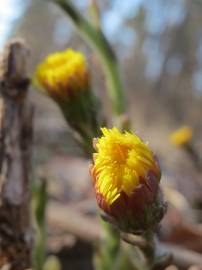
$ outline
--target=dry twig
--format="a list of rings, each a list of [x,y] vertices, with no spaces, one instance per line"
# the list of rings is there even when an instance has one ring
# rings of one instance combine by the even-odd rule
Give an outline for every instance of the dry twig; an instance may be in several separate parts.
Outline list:
[[[101,228],[97,222],[93,219],[85,216],[72,207],[64,206],[54,203],[50,203],[48,207],[48,211],[47,215],[48,217],[48,222],[50,226],[67,232],[85,241],[92,242],[99,240],[102,236],[102,232]],[[159,247],[158,247],[162,254],[171,254],[172,258],[172,262],[183,269],[187,269],[189,267],[193,265],[197,265],[202,266],[202,258],[200,254],[182,247],[165,243],[159,243]],[[136,244],[144,244],[137,239],[133,237],[132,239],[128,238],[126,240],[131,243]]]

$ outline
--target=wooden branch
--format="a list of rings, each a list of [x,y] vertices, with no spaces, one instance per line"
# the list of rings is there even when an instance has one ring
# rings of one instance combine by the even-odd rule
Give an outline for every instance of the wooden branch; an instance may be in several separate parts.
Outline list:
[[[28,51],[23,42],[16,40],[9,43],[0,57],[0,267],[2,270],[5,265],[9,265],[11,270],[23,270],[30,267],[31,259],[31,253],[32,237],[30,221],[30,162],[32,139],[32,118],[33,110],[27,100],[27,93],[29,82],[26,74]]]
[[[172,260],[174,264],[175,264],[182,269],[187,269],[191,266],[196,265],[202,267],[202,258],[201,254],[198,253],[176,245],[164,243],[160,243],[159,249],[160,248],[162,252],[169,253],[170,253],[173,258]]]
[[[49,203],[48,207],[47,216],[48,223],[51,228],[56,228],[61,231],[65,232],[65,231],[85,241],[90,242],[95,242],[102,238],[102,231],[101,227],[95,219],[89,218],[85,216],[76,209],[56,203]],[[183,269],[187,269],[193,265],[197,265],[202,266],[202,255],[196,252],[179,246],[166,243],[158,242],[158,248],[161,252],[161,254],[171,254],[172,259],[171,262],[176,265]],[[131,238],[127,238],[123,237],[123,240],[132,245],[141,246],[145,244],[138,239],[133,236]]]
[[[101,229],[98,223],[95,219],[86,217],[85,215],[80,212],[77,211],[71,207],[66,206],[62,206],[61,204],[52,203],[50,201],[47,207],[47,217],[48,223],[52,228],[56,228],[62,231],[65,231],[76,236],[77,237],[85,241],[90,242],[94,242],[100,239],[102,234]]]

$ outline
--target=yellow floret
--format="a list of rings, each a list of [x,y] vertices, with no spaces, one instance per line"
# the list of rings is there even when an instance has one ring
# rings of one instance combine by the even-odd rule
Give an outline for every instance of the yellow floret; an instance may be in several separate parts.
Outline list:
[[[63,98],[67,98],[70,93],[77,91],[86,90],[88,86],[88,81],[89,79],[87,65],[84,55],[82,53],[74,51],[72,49],[68,49],[61,52],[57,52],[49,55],[41,64],[39,64],[36,70],[34,80],[36,84],[46,92],[51,95],[56,96]]]
[[[98,192],[102,194],[108,204],[112,204],[120,195],[121,191],[125,192],[129,196],[135,188],[139,185],[141,181],[144,181],[147,174],[149,170],[154,170],[156,173],[158,169],[152,152],[148,146],[137,135],[127,132],[122,133],[116,128],[109,129],[105,128],[101,129],[103,136],[99,138],[96,144],[96,148],[97,152],[94,156],[94,165],[93,169],[96,177],[96,181],[95,185]]]
[[[180,128],[174,132],[170,135],[170,140],[172,144],[179,146],[187,144],[190,142],[193,136],[193,131],[190,127],[186,126],[184,126]]]

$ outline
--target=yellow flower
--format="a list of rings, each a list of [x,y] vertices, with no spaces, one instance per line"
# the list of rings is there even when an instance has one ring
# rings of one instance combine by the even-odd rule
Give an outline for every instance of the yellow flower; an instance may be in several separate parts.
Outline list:
[[[99,139],[96,144],[96,148],[99,153],[94,155],[94,172],[96,175],[96,189],[103,195],[105,199],[108,204],[112,204],[116,199],[120,197],[120,193],[123,191],[129,196],[133,191],[144,179],[149,171],[152,170],[159,174],[159,169],[152,153],[147,144],[143,143],[140,138],[136,135],[128,132],[121,134],[117,128],[110,129],[102,128],[102,132],[104,136]]]
[[[157,196],[160,177],[160,169],[157,161],[148,145],[143,142],[138,136],[129,132],[122,133],[116,128],[109,129],[105,128],[101,128],[103,136],[95,141],[95,148],[98,152],[94,154],[94,164],[91,169],[92,177],[97,200],[100,207],[106,213],[114,218],[118,222],[120,227],[124,227],[124,230],[128,230],[125,227],[119,224],[125,220],[127,224],[132,224],[133,229],[138,228],[137,219],[138,218],[138,223],[143,223],[148,224],[148,219],[152,225],[151,218],[152,210],[145,218],[145,212],[154,202]]]
[[[191,140],[193,136],[193,130],[188,126],[184,126],[178,129],[170,135],[170,139],[171,143],[175,145],[180,146],[188,144]]]
[[[72,49],[68,49],[62,52],[58,52],[51,54],[40,64],[38,66],[35,73],[34,80],[35,85],[39,86],[46,94],[48,94],[54,98],[67,99],[71,96],[77,94],[77,92],[87,90],[89,85],[89,75],[86,61],[84,56],[82,53],[74,51]]]
[[[91,155],[92,151],[92,137],[100,135],[100,127],[105,121],[101,109],[99,101],[91,90],[90,79],[90,73],[88,69],[86,60],[84,55],[71,49],[68,49],[64,51],[54,53],[48,56],[36,69],[33,81],[34,85],[47,95],[51,97],[57,104],[61,110],[66,121],[71,128],[76,139],[83,147],[86,152]]]

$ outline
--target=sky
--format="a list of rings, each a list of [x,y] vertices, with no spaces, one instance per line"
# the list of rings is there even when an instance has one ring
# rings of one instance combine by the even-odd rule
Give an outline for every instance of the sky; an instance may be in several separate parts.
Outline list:
[[[0,49],[1,51],[4,44],[5,44],[10,35],[15,22],[22,16],[26,9],[26,8],[30,2],[30,0],[0,0]]]

